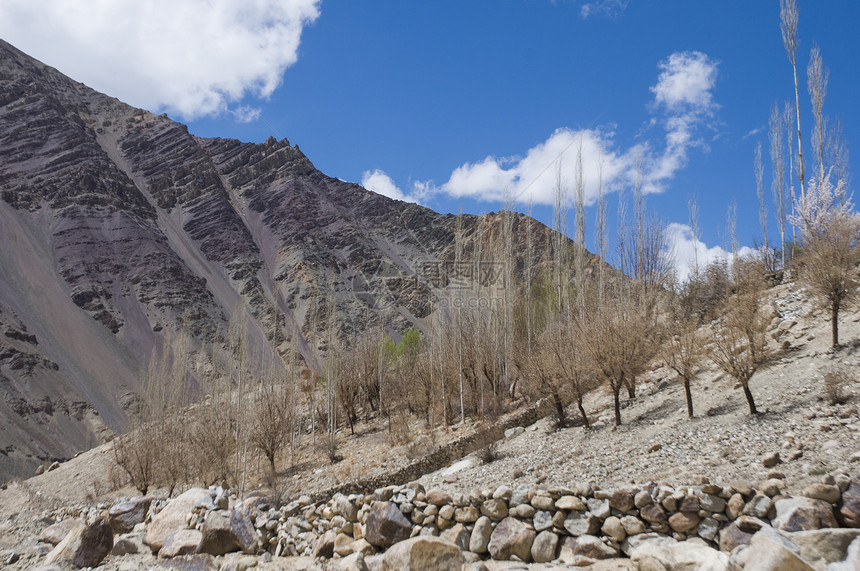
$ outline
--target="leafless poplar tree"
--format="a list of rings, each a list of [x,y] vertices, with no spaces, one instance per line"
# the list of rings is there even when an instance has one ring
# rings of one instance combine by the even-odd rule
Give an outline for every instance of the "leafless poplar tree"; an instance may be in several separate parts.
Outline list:
[[[780,236],[780,246],[781,268],[785,268],[786,260],[786,239],[785,235],[787,214],[786,209],[784,144],[781,118],[778,105],[774,104],[771,109],[769,121],[769,145],[773,176],[772,189],[773,202],[776,214]]]
[[[781,30],[784,46],[793,70],[795,94],[796,130],[798,145],[798,174],[801,190],[801,199],[806,195],[802,147],[802,136],[800,116],[799,91],[797,72],[797,46],[798,40],[797,33],[799,17],[796,0],[780,0],[780,14]]]
[[[829,77],[829,72],[824,66],[819,46],[813,46],[807,70],[807,83],[812,105],[815,124],[815,132],[814,145],[818,150],[816,160],[818,164],[818,174],[819,180],[824,179],[826,166],[825,159],[825,122],[823,114],[823,106],[826,94]]]

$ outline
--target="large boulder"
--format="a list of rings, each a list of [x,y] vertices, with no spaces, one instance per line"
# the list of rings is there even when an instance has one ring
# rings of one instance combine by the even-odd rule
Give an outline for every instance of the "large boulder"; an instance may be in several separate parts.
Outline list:
[[[118,503],[109,508],[108,517],[111,526],[115,534],[122,534],[131,532],[138,523],[144,522],[151,503],[153,499],[151,496],[142,496]]]
[[[855,476],[850,482],[849,486],[842,495],[842,505],[840,509],[839,515],[842,522],[845,527],[854,528],[860,528],[860,476]]]
[[[161,549],[167,536],[176,531],[187,528],[188,517],[195,507],[201,503],[211,502],[211,498],[208,490],[200,488],[191,488],[169,502],[153,519],[147,529],[144,542],[155,554]]]
[[[262,496],[253,496],[246,499],[236,505],[232,512],[230,520],[230,532],[235,542],[242,551],[248,554],[255,554],[259,548],[259,539],[253,522],[251,519],[252,514],[258,511],[267,511],[272,507],[268,499]]]
[[[569,565],[578,565],[580,560],[583,558],[590,560],[600,560],[616,558],[620,555],[618,550],[608,545],[595,536],[591,535],[581,535],[583,536],[566,538],[562,544],[560,556],[562,562]]]
[[[410,537],[412,526],[410,522],[402,513],[396,504],[392,502],[375,502],[366,516],[365,525],[365,536],[368,542],[377,547],[387,548]]]
[[[471,534],[469,544],[469,551],[478,554],[482,554],[487,552],[488,546],[493,529],[492,523],[489,517],[483,516],[476,522]]]
[[[531,548],[531,555],[534,562],[541,563],[548,562],[555,559],[560,537],[551,531],[542,531],[535,538]]]
[[[443,531],[439,537],[457,546],[461,551],[465,551],[469,550],[470,538],[471,534],[462,523],[457,523],[456,525]]]
[[[37,541],[49,543],[53,545],[57,545],[67,536],[69,532],[76,528],[82,528],[86,526],[85,522],[79,519],[66,519],[51,525],[43,530],[39,535]]]
[[[801,556],[799,547],[784,535],[771,527],[763,527],[751,539],[746,557],[745,571],[815,571],[815,567]]]
[[[518,520],[508,517],[499,522],[493,532],[488,545],[488,550],[492,558],[498,560],[509,560],[514,554],[525,562],[529,561],[531,556],[531,548],[536,536],[535,532]]]
[[[216,556],[222,555],[240,549],[231,530],[231,513],[223,510],[211,511],[205,517],[201,531],[202,535],[199,552],[206,553]]]
[[[398,543],[386,551],[382,561],[382,571],[460,571],[465,563],[464,557],[457,546],[443,539],[430,536],[417,536]]]
[[[631,561],[636,569],[640,571],[685,571],[689,570],[706,571],[727,571],[729,567],[730,556],[698,542],[689,541],[681,542],[667,537],[645,541],[631,552]]]
[[[197,553],[202,539],[202,532],[195,529],[183,529],[170,534],[165,540],[164,544],[157,555],[162,558],[171,558],[186,555],[192,555]]]
[[[804,497],[795,497],[777,500],[774,504],[776,516],[771,522],[772,527],[789,532],[815,530],[823,528],[834,528],[839,526],[834,514],[832,505],[826,501]]]
[[[589,535],[594,535],[601,528],[601,523],[599,519],[590,512],[571,511],[565,520],[563,526],[572,536]]]
[[[113,546],[113,535],[110,524],[103,517],[88,525],[72,529],[66,536],[47,556],[43,564],[45,567],[63,562],[70,562],[80,568],[97,566],[110,552]]]

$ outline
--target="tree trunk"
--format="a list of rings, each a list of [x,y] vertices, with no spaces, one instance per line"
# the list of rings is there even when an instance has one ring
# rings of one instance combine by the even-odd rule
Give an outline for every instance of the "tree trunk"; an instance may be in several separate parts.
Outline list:
[[[628,397],[629,399],[633,399],[636,397],[636,393],[635,378],[631,379],[625,383],[626,385]]]
[[[742,382],[742,388],[748,404],[750,413],[753,415],[758,414],[752,393],[751,392],[748,385],[748,382]]]
[[[833,300],[831,307],[831,313],[832,347],[834,348],[838,347],[839,343],[838,326],[838,317],[840,306],[839,300]]]
[[[684,379],[684,387],[687,406],[688,416],[689,418],[693,418],[694,413],[693,410],[693,404],[691,392],[690,382],[688,379]]]
[[[614,401],[615,425],[620,427],[621,423],[620,402],[620,391],[621,387],[619,384],[617,387],[613,387]]]
[[[564,405],[558,393],[559,392],[553,392],[552,395],[554,402],[556,410],[558,425],[560,429],[566,428],[566,417],[565,412]]]
[[[579,396],[577,400],[577,405],[582,418],[584,423],[585,428],[588,429],[590,425],[589,421],[582,403],[582,396]]]

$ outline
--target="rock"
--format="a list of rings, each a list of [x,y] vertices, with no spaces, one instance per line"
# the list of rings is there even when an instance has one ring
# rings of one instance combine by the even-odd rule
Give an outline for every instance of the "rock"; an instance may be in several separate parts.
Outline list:
[[[142,540],[143,536],[142,533],[131,533],[122,535],[114,538],[114,544],[111,550],[111,555],[116,556],[120,556],[128,554],[144,553],[147,549]]]
[[[551,497],[543,495],[535,495],[530,501],[531,506],[538,510],[553,510],[555,507],[554,501]]]
[[[353,538],[344,533],[337,533],[334,539],[334,553],[342,557],[346,557],[354,552]]]
[[[692,495],[688,495],[683,498],[680,503],[678,507],[678,511],[685,512],[699,512],[702,508],[701,504],[701,500],[699,496]]]
[[[608,500],[602,499],[590,498],[585,502],[588,505],[589,511],[602,520],[605,519],[611,515],[610,505]]]
[[[737,547],[743,545],[749,545],[753,534],[741,529],[736,522],[732,522],[730,525],[720,530],[719,535],[719,546],[721,551],[726,552],[731,552]]]
[[[646,526],[640,519],[634,516],[625,516],[620,519],[620,522],[627,536],[640,534],[646,532]]]
[[[469,549],[470,539],[470,533],[461,522],[457,524],[441,533],[439,537],[457,546],[462,551],[466,551]]]
[[[774,504],[777,516],[772,520],[771,525],[779,530],[791,532],[796,531],[805,531],[838,527],[838,523],[834,515],[832,505],[826,501],[804,497],[798,497],[777,500]]]
[[[743,514],[753,516],[759,518],[765,518],[772,505],[772,501],[768,496],[761,494],[756,494],[745,506],[743,510]]]
[[[201,530],[202,536],[199,548],[199,553],[207,553],[216,556],[222,555],[240,549],[231,530],[231,512],[220,511],[210,511],[205,517]]]
[[[810,531],[796,532],[782,535],[788,537],[794,545],[798,546],[798,553],[815,568],[824,568],[831,564],[833,569],[856,569],[860,561],[860,530],[850,529],[822,529]],[[838,567],[834,565],[847,560],[849,564]],[[853,561],[854,567],[849,566]]]
[[[541,531],[535,538],[531,548],[531,554],[533,562],[541,563],[548,562],[556,559],[556,553],[559,541],[558,535],[550,531]]]
[[[562,562],[566,564],[572,564],[579,557],[585,557],[596,560],[611,559],[619,556],[619,551],[602,542],[599,538],[592,535],[582,535],[584,536],[566,538],[562,544],[561,552],[559,557]]]
[[[161,549],[167,536],[174,532],[187,527],[188,516],[194,508],[195,503],[202,501],[211,501],[208,490],[200,488],[191,488],[167,503],[165,507],[153,518],[147,529],[144,541],[155,554]]]
[[[634,504],[636,508],[641,508],[653,502],[651,495],[647,490],[643,490],[635,494],[634,499]]]
[[[744,497],[739,492],[732,495],[727,503],[725,513],[730,520],[734,520],[743,513],[745,505]]]
[[[589,512],[584,512],[572,511],[567,517],[564,522],[564,527],[572,536],[593,535],[599,530],[601,524],[599,519]]]
[[[337,533],[335,530],[328,530],[319,537],[314,544],[312,553],[315,558],[322,558],[329,559],[333,557],[335,540]]]
[[[381,571],[461,571],[466,561],[457,546],[443,539],[430,536],[419,536],[399,542],[386,551],[382,561]]]
[[[59,544],[66,536],[71,531],[76,528],[82,528],[86,525],[82,520],[76,519],[66,519],[51,525],[44,529],[39,535],[37,540],[55,545]]]
[[[455,509],[454,521],[461,523],[474,523],[481,516],[481,512],[473,505]]]
[[[113,546],[113,534],[109,523],[103,518],[98,518],[95,522],[86,526],[73,528],[66,536],[45,558],[43,565],[48,566],[62,562],[70,562],[78,567],[95,567],[109,554]]]
[[[529,486],[524,484],[518,486],[514,489],[510,499],[509,500],[509,504],[511,507],[519,505],[528,503],[530,490]]]
[[[508,508],[506,502],[501,499],[488,499],[482,503],[481,510],[481,514],[489,517],[495,520],[501,520],[508,516]]]
[[[709,541],[713,541],[717,536],[720,524],[716,519],[709,517],[702,519],[697,528],[697,533],[700,537]]]
[[[553,513],[551,512],[542,510],[535,513],[532,521],[535,531],[540,532],[552,528],[554,524],[553,521]]]
[[[451,505],[443,505],[439,510],[438,514],[440,518],[449,520],[453,520],[455,511],[455,508]]]
[[[700,499],[701,508],[712,513],[720,513],[724,512],[727,506],[727,501],[714,494],[704,494]]]
[[[347,497],[342,494],[336,494],[333,499],[332,506],[335,513],[343,517],[348,522],[357,522],[358,509]]]
[[[835,486],[830,484],[812,484],[805,487],[801,493],[808,498],[812,498],[818,500],[823,500],[826,502],[833,504],[837,503],[842,496],[841,492],[839,490],[839,486]]]
[[[368,567],[365,561],[365,556],[360,552],[356,552],[340,560],[336,564],[336,571],[368,571]]]
[[[35,477],[41,475],[45,472],[45,468],[44,464],[40,464],[36,469],[34,473]]]
[[[153,498],[150,496],[142,496],[133,499],[115,504],[108,510],[108,518],[111,526],[115,534],[122,534],[131,532],[138,523],[144,522],[151,503]]]
[[[860,476],[855,476],[851,481],[848,488],[842,495],[842,505],[839,512],[840,519],[846,527],[855,528],[860,528]]]
[[[498,560],[508,560],[515,555],[525,562],[529,561],[532,544],[536,536],[535,532],[518,520],[508,517],[499,522],[493,531],[488,546],[488,550],[492,558]]]
[[[516,437],[523,433],[525,430],[523,427],[520,426],[516,427],[510,428],[504,431],[504,437],[507,439],[511,439]]]
[[[686,570],[709,571],[727,571],[729,567],[729,556],[701,543],[691,542],[679,542],[670,538],[660,538],[647,541],[635,548],[631,553],[631,562],[636,570],[643,571],[679,571]]]
[[[579,497],[571,495],[566,495],[560,497],[555,503],[555,507],[560,510],[570,511],[574,510],[579,511],[585,511],[588,509],[586,505]]]
[[[243,553],[232,553],[224,556],[223,561],[220,567],[210,555],[205,555],[214,563],[214,569],[221,571],[244,571],[257,567],[257,558]],[[195,556],[187,556],[183,558],[176,558],[168,561],[171,571],[179,561],[184,559],[190,562],[197,560],[200,566],[199,568],[193,568],[193,571],[202,571],[209,569],[207,560],[203,559],[204,555],[199,554]],[[288,569],[306,568],[311,569],[320,569],[315,565],[305,565],[301,567],[298,561],[297,565],[288,567]],[[306,558],[296,558],[300,561],[303,559],[309,563],[313,562],[310,557]]]
[[[751,539],[747,554],[747,563],[744,571],[814,571],[814,567],[808,562],[802,559],[799,553],[799,547],[777,531],[770,527],[765,527],[758,531]]]
[[[700,521],[700,518],[696,512],[678,512],[670,516],[668,522],[670,527],[675,531],[681,533],[685,533],[697,527]]]
[[[202,539],[202,532],[195,529],[182,529],[172,533],[165,539],[164,544],[157,554],[162,558],[171,558],[179,556],[195,554],[198,550]]]
[[[478,554],[483,554],[487,552],[488,546],[493,529],[491,520],[487,517],[483,516],[476,522],[471,535],[469,543],[469,551]]]
[[[730,486],[738,493],[745,497],[752,495],[752,487],[749,482],[742,480],[738,480],[731,482]]]
[[[617,510],[621,512],[626,512],[631,510],[635,507],[634,496],[627,490],[620,489],[614,491],[609,499],[609,504],[610,508]]]
[[[365,520],[365,536],[369,543],[377,547],[386,548],[391,546],[410,537],[412,525],[393,502],[375,502],[371,508]]]
[[[514,507],[509,511],[509,515],[520,518],[526,519],[533,518],[537,512],[537,510],[529,504],[521,504]]]
[[[246,554],[255,554],[259,546],[259,541],[254,524],[250,521],[249,513],[238,506],[232,510],[230,517],[230,524],[229,531],[231,536],[238,547]]]
[[[769,468],[781,463],[779,452],[775,452],[767,453],[762,459],[762,465],[767,468]]]
[[[601,528],[602,533],[619,543],[625,540],[627,534],[619,518],[614,516],[609,516],[604,522]]]
[[[666,515],[665,511],[661,505],[655,502],[645,506],[640,509],[640,516],[646,521],[654,523],[655,522],[666,522]]]
[[[435,505],[439,507],[449,504],[453,503],[452,497],[448,494],[438,489],[432,489],[426,492],[426,499],[427,503]]]

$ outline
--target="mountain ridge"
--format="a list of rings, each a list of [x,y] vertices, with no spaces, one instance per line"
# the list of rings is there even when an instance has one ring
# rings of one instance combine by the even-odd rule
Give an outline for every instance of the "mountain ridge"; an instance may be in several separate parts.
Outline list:
[[[193,136],[185,125],[125,104],[74,81],[0,40],[0,235],[7,246],[0,256],[0,322],[10,333],[0,339],[0,423],[8,428],[0,438],[0,476],[21,475],[45,460],[63,459],[125,428],[127,406],[139,390],[150,356],[159,351],[165,334],[187,328],[199,350],[224,342],[231,321],[244,321],[250,342],[312,367],[327,344],[317,332],[333,330],[336,338],[347,339],[380,326],[395,336],[410,328],[425,328],[451,276],[439,278],[439,262],[455,260],[455,239],[488,257],[502,252],[501,228],[506,216],[512,216],[515,270],[522,271],[524,230],[532,228],[536,266],[550,258],[552,231],[532,219],[517,213],[492,213],[482,216],[439,214],[419,205],[397,201],[321,173],[296,145],[270,138],[262,144]],[[46,397],[73,405],[59,408],[39,405]],[[333,298],[334,324],[329,323],[327,295]]]

